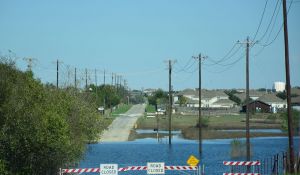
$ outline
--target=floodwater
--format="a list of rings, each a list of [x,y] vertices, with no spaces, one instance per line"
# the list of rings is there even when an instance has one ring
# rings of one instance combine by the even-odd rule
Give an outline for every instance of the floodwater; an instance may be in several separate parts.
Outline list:
[[[106,164],[111,163],[118,164],[119,167],[136,166],[146,166],[148,162],[165,162],[165,166],[178,165],[183,166],[187,165],[186,162],[190,155],[193,155],[199,158],[198,153],[198,142],[193,140],[186,140],[180,137],[180,135],[174,135],[171,148],[168,144],[168,139],[166,136],[158,142],[157,139],[150,138],[140,139],[133,141],[118,143],[100,143],[87,145],[87,150],[83,160],[80,163],[79,167],[84,168],[96,168],[100,166],[100,164]],[[210,175],[217,174],[221,174],[229,171],[228,167],[224,166],[222,162],[228,160],[233,160],[230,156],[231,147],[230,143],[233,139],[217,139],[213,140],[203,140],[203,154],[200,159],[200,163],[205,165],[205,173]],[[251,138],[251,143],[253,151],[252,154],[252,160],[259,160],[268,157],[270,157],[278,153],[281,153],[287,150],[288,142],[288,137],[262,137],[260,138]],[[138,174],[140,175],[147,174],[146,171],[131,171],[129,172],[119,172],[119,174],[129,174],[133,175]],[[195,172],[166,171],[166,174],[195,174]],[[293,140],[295,140],[295,148],[298,148],[299,142],[299,136]],[[242,161],[244,158],[240,158]]]

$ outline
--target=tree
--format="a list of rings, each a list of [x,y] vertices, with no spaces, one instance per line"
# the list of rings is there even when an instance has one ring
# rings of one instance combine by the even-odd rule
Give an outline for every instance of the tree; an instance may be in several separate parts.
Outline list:
[[[159,89],[155,91],[152,96],[148,96],[148,103],[151,105],[155,106],[155,107],[157,111],[157,107],[158,105],[167,104],[168,100],[168,94],[161,89]]]
[[[181,106],[187,104],[188,99],[186,97],[182,95],[180,95],[178,99],[179,101],[179,105]]]
[[[48,175],[57,174],[58,168],[79,161],[85,150],[87,142],[97,139],[100,131],[105,126],[95,109],[96,106],[88,100],[83,100],[82,96],[72,90],[60,89],[53,89],[52,86],[44,85],[39,81],[34,79],[32,72],[22,72],[15,67],[14,63],[2,59],[0,63],[0,154],[0,174],[31,174],[33,175],[44,174]]]
[[[229,96],[229,99],[233,101],[239,105],[241,104],[241,99],[234,95],[238,92],[235,90],[225,90],[227,91],[223,91]]]
[[[299,123],[300,115],[299,111],[295,110],[292,110],[292,119],[293,123],[292,124],[293,128],[299,130],[299,125],[298,125]],[[282,127],[284,130],[288,130],[288,119],[287,112],[285,112],[281,114],[282,122]]]

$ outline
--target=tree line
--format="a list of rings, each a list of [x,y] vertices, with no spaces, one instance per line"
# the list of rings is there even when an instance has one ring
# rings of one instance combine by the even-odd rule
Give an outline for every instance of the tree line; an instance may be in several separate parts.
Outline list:
[[[98,139],[101,131],[108,126],[111,121],[103,118],[96,110],[99,105],[101,97],[96,101],[95,93],[91,93],[87,91],[80,92],[74,88],[56,89],[56,87],[50,84],[43,84],[40,80],[36,79],[31,71],[22,72],[16,66],[14,62],[1,56],[0,65],[0,126],[1,130],[0,135],[0,174],[7,175],[14,174],[18,175],[29,174],[33,175],[40,174],[44,174],[48,175],[57,174],[59,167],[69,167],[73,165],[81,159],[86,148],[86,143],[94,141]],[[99,92],[103,89],[109,94],[103,97],[108,101],[110,105],[115,105],[121,101],[121,97],[117,94],[116,90],[109,86],[99,87]],[[101,95],[105,93],[99,93]]]

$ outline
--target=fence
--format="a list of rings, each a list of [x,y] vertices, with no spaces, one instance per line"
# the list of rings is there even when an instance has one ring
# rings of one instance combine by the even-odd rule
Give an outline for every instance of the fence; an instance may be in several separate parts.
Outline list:
[[[287,152],[281,152],[283,153],[279,153],[270,157],[265,158],[261,160],[260,161],[260,166],[256,166],[252,167],[252,172],[259,173],[263,175],[278,175],[287,174],[285,173],[289,172],[289,157],[287,156]],[[247,166],[232,166],[231,172],[234,173],[242,173],[247,172]],[[300,156],[299,152],[297,156],[296,156],[294,168],[296,173],[299,173],[300,171]]]

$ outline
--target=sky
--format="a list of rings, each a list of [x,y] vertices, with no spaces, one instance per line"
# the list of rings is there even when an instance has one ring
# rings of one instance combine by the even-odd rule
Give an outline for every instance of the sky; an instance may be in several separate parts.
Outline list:
[[[274,81],[285,81],[284,47],[282,23],[282,6],[280,0],[168,0],[91,0],[87,1],[79,0],[0,0],[0,55],[14,58],[19,68],[25,71],[27,64],[24,58],[33,58],[33,73],[43,82],[56,83],[56,60],[59,59],[59,79],[60,85],[72,84],[74,80],[74,69],[77,68],[78,82],[83,84],[85,76],[85,69],[87,69],[89,83],[93,83],[102,84],[104,80],[103,72],[106,71],[106,83],[112,83],[111,77],[112,73],[121,75],[131,89],[161,88],[168,89],[168,67],[167,60],[172,60],[172,85],[175,91],[187,88],[196,88],[198,84],[198,61],[191,56],[206,56],[202,60],[202,89],[245,88],[245,41],[249,35],[251,43],[250,48],[250,88],[272,88]],[[300,0],[288,0],[287,5],[289,9],[288,20],[291,83],[294,86],[300,86]]]

